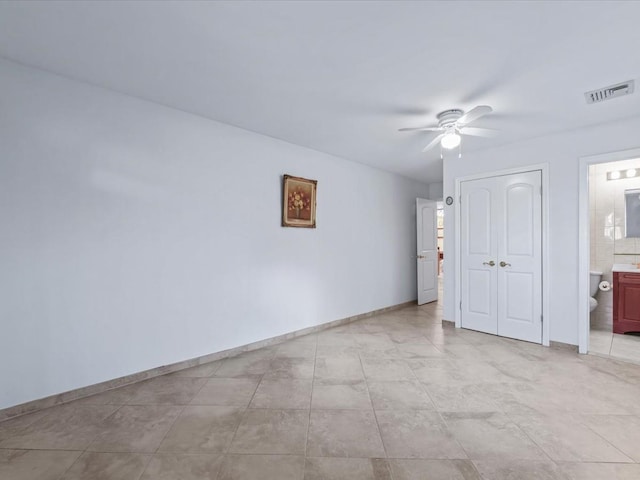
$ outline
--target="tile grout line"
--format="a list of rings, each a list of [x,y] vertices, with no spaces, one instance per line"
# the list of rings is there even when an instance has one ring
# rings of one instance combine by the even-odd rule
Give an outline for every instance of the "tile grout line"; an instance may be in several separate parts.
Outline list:
[[[433,407],[434,411],[438,411],[436,403],[433,399],[426,386],[417,376],[414,370],[407,361],[407,366],[411,372],[421,389],[427,396],[431,402]],[[427,341],[429,341],[429,344],[433,346],[444,355],[447,353],[441,351],[440,349],[427,338]],[[428,357],[422,357],[425,358],[430,358]],[[433,357],[436,358],[438,357]]]
[[[471,462],[478,473],[479,473],[479,471],[475,463],[474,459],[470,456],[468,451],[464,447],[458,440],[450,429],[450,427],[446,420],[442,415],[442,412],[438,411],[436,411],[436,413],[447,429],[447,430],[451,435],[452,436],[454,441],[458,444],[467,457],[467,458],[463,460],[467,460]]]
[[[514,426],[532,442],[548,459],[552,463],[558,465],[554,460],[539,443],[522,428],[515,422],[511,415],[517,415],[517,413],[510,412],[504,412],[504,414]],[[538,414],[540,413],[536,411]]]
[[[313,397],[315,382],[315,377],[317,357],[318,338],[316,334],[315,339],[315,347],[313,367],[313,372],[311,382],[311,390],[309,400],[309,412],[307,430],[306,428],[305,444],[303,462],[302,478],[304,479],[306,473],[307,459],[307,455],[309,439],[309,434],[311,422],[311,412],[313,401]],[[327,330],[330,331],[330,329]]]
[[[613,349],[613,340],[614,342],[613,332],[611,335],[611,342],[610,340],[609,344],[608,354],[610,357]]]
[[[184,411],[189,404],[184,404],[174,419],[171,424],[167,429],[161,440],[159,441],[157,446],[151,454],[153,456],[155,456],[169,434],[178,420],[182,415]],[[195,399],[195,394],[194,397]],[[166,452],[169,453],[171,452]],[[145,470],[146,472],[146,467]]]
[[[139,480],[146,472],[153,457],[157,454],[159,449],[173,427],[189,404],[187,403],[182,405],[164,404],[129,404],[125,403],[118,408],[110,417],[114,415],[126,406],[135,407],[158,406],[177,407],[181,407],[178,413],[167,429],[161,440],[158,443],[157,447],[151,452],[94,452],[97,453],[118,453],[135,454],[148,456],[145,466],[136,480]],[[191,398],[192,401],[204,387],[210,377],[194,377],[197,378],[203,378],[207,379],[194,394]],[[91,443],[95,442],[95,440],[100,435],[97,435]]]
[[[250,408],[251,403],[255,397],[257,391],[261,384],[264,378],[265,373],[261,374],[253,393],[247,404],[242,411],[241,417],[228,444],[222,454],[226,456],[233,453],[230,453],[231,447],[236,436],[240,426],[247,412]],[[269,358],[269,363],[271,360]]]
[[[201,391],[207,384],[210,378],[212,378],[220,367],[221,367],[223,362],[220,362],[220,364],[210,376],[204,377],[195,377],[198,378],[202,378],[206,379],[198,390],[191,398],[188,403],[184,404],[178,413],[158,444],[153,453],[151,453],[150,458],[140,476],[138,479],[142,477],[146,472],[152,459],[158,454],[158,451],[162,445],[172,429],[190,403]],[[178,454],[177,452],[166,452],[171,453]],[[185,378],[191,378],[190,376]]]
[[[88,448],[93,444],[100,434],[101,433],[97,433],[87,444],[80,454],[75,460],[62,474],[59,478],[63,478],[72,468],[84,455],[88,453],[93,453],[88,451]],[[109,418],[113,416],[125,406],[124,404],[121,404],[109,415],[102,420],[102,422],[106,421]],[[103,452],[94,452],[97,453],[105,453]]]
[[[425,392],[432,403],[434,411],[447,430],[447,431],[452,437],[452,438],[465,454],[467,458],[462,460],[469,460],[473,465],[475,470],[479,473],[477,467],[471,458],[468,452],[451,431],[449,426],[439,410],[436,404],[426,388],[426,387],[420,380],[417,376],[415,372],[407,362],[407,365],[415,379],[419,384],[422,390]],[[443,355],[447,355],[447,353],[437,348],[435,348],[443,353]]]
[[[582,421],[577,422],[586,428],[602,439],[613,448],[631,460],[633,465],[639,463],[629,454],[623,451],[615,445],[605,437],[595,430],[589,425]],[[619,415],[624,416],[636,417],[636,415]],[[609,414],[600,414],[603,416],[612,416]],[[581,417],[589,414],[579,414]],[[629,464],[628,462],[624,464]]]
[[[268,368],[260,375],[257,383],[252,395],[242,413],[240,416],[240,420],[237,425],[231,438],[223,453],[221,454],[222,458],[220,467],[216,476],[216,480],[222,475],[229,455],[234,455],[229,452],[244,418],[255,396],[274,357],[276,353],[276,349],[274,349],[272,354],[264,359],[264,361],[268,362]],[[221,378],[238,378],[236,377],[218,377]]]
[[[389,458],[386,445],[385,444],[380,426],[376,411],[372,401],[367,378],[364,368],[362,358],[359,351],[358,356],[364,379],[365,386],[367,390],[367,395],[368,395],[374,417],[382,445],[385,456],[386,465],[390,475],[393,480],[393,476],[391,472],[391,466],[389,462]]]

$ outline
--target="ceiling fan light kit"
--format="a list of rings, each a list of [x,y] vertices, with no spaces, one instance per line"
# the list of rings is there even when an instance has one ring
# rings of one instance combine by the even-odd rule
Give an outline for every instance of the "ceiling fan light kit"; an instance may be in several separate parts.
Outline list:
[[[458,147],[461,142],[461,137],[454,130],[453,132],[449,132],[444,135],[441,140],[441,144],[442,148],[448,149],[452,149]]]
[[[492,107],[485,105],[477,106],[466,113],[462,110],[458,109],[451,109],[441,112],[437,115],[438,125],[413,128],[403,128],[398,131],[434,131],[441,132],[423,149],[423,153],[429,150],[439,143],[442,148],[449,150],[453,149],[461,145],[461,135],[489,136],[494,132],[490,130],[478,128],[469,128],[466,131],[468,125],[482,116],[492,112]]]

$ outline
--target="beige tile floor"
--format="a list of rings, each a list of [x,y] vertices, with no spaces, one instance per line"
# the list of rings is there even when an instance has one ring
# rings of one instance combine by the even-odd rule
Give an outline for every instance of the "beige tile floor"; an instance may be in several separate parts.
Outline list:
[[[640,336],[625,334],[615,334],[610,331],[606,331],[597,329],[591,329],[590,334],[590,339],[589,352],[593,354],[604,356],[609,356],[618,359],[640,364]]]
[[[440,307],[434,304],[421,307],[409,307],[278,345],[140,383],[0,423],[0,479],[5,480],[169,480],[215,479],[222,480],[318,480],[322,479],[379,480],[563,479],[567,480],[640,479],[640,366],[595,356],[580,356],[567,349],[551,349],[442,325]]]

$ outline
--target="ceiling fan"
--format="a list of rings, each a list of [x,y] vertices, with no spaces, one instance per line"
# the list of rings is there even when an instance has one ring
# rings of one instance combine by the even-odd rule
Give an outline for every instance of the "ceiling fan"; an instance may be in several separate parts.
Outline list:
[[[441,112],[437,115],[438,125],[412,128],[402,128],[398,131],[432,131],[441,132],[421,151],[426,152],[440,142],[442,148],[451,149],[458,147],[461,141],[461,135],[467,135],[489,137],[495,135],[495,130],[473,127],[469,127],[468,125],[479,118],[492,112],[493,110],[490,106],[484,105],[480,105],[475,107],[467,112],[459,109],[452,109]]]

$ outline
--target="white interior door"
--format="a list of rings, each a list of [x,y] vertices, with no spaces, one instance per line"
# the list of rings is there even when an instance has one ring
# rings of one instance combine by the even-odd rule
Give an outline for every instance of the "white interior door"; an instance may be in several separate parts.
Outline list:
[[[462,289],[461,322],[462,327],[538,343],[542,343],[542,262],[541,171],[533,171],[469,181],[461,183],[461,261]]]
[[[542,343],[542,262],[541,171],[534,171],[500,177],[503,208],[501,210],[498,264],[498,335],[520,339],[538,343]]]
[[[497,335],[497,235],[494,227],[497,222],[496,195],[495,180],[490,178],[465,182],[461,182],[461,258],[462,274],[461,323],[462,327]]]
[[[437,222],[436,218],[437,208],[437,203],[434,201],[416,198],[417,246],[417,272],[418,304],[421,305],[430,302],[436,301],[438,297],[438,281],[437,283],[438,269],[437,234]]]

